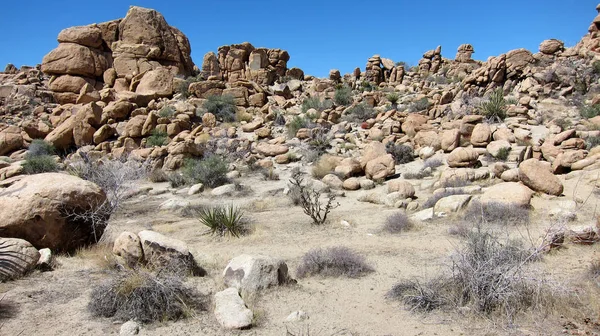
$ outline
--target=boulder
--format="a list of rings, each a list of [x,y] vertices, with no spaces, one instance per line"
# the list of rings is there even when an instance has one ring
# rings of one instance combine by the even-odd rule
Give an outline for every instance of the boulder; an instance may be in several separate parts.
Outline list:
[[[169,237],[163,235],[157,232],[145,230],[138,233],[138,235],[142,248],[145,261],[150,264],[163,267],[171,267],[177,270],[186,270],[191,272],[192,274],[201,276],[205,275],[205,271],[197,265],[187,245],[182,241]]]
[[[386,155],[387,153],[385,146],[382,142],[376,141],[372,141],[366,145],[362,152],[362,155],[360,159],[360,164],[363,169],[365,168],[368,162],[382,156]]]
[[[71,175],[56,173],[44,173],[24,177],[17,180],[7,188],[0,191],[0,234],[5,237],[11,237],[25,239],[38,249],[49,248],[55,251],[71,251],[75,249],[97,241],[103,233],[104,227],[98,223],[108,219],[108,212],[93,220],[89,217],[73,217],[68,214],[81,214],[92,212],[102,214],[98,209],[106,200],[106,196],[100,188],[93,183]]]
[[[60,32],[57,39],[59,43],[74,43],[96,49],[100,48],[103,42],[102,37],[102,31],[96,26],[77,26],[73,27],[67,28]]]
[[[519,166],[519,177],[522,183],[535,191],[541,192],[552,195],[560,196],[563,191],[563,184],[550,170],[549,166],[536,159],[529,159],[522,162]]]
[[[222,327],[229,329],[243,329],[251,326],[254,317],[252,311],[247,308],[243,300],[240,296],[236,288],[229,288],[215,294],[215,317]]]
[[[501,203],[509,205],[514,205],[524,207],[530,206],[531,199],[533,195],[533,191],[523,184],[515,182],[505,182],[494,185],[486,190],[479,200],[482,204],[497,203]]]
[[[22,148],[23,144],[23,138],[21,134],[20,128],[14,126],[10,126],[4,129],[0,128],[0,156],[5,155],[11,153],[16,150]]]
[[[105,54],[101,51],[78,44],[74,43],[60,43],[58,47],[52,51],[43,58],[41,68],[42,72],[51,75],[62,75],[67,74],[92,78],[101,77],[108,68],[110,63]]]
[[[35,268],[40,257],[39,251],[26,240],[14,238],[0,238],[0,281],[12,280],[22,277]]]
[[[355,177],[352,177],[345,180],[344,181],[342,187],[346,190],[351,190],[351,191],[360,189],[361,185],[360,186],[360,181],[359,179]]]
[[[335,167],[335,171],[336,175],[346,178],[359,175],[363,172],[363,168],[358,160],[354,158],[344,158],[340,163],[340,164]]]
[[[409,198],[413,198],[415,194],[415,190],[412,184],[409,182],[405,180],[401,179],[396,179],[388,182],[388,193],[397,192],[399,192],[403,199]]]
[[[550,39],[542,42],[539,47],[539,51],[544,54],[548,55],[552,55],[560,51],[564,50],[564,44],[562,41],[555,39]]]
[[[446,152],[450,152],[460,146],[460,133],[459,129],[453,129],[451,130],[446,130],[442,132],[441,137],[441,149],[445,151]]]
[[[487,152],[494,157],[497,157],[502,149],[505,148],[511,149],[511,145],[508,141],[504,140],[498,140],[490,142],[486,147]]]
[[[137,234],[130,232],[122,232],[116,239],[113,245],[113,254],[122,258],[125,263],[131,267],[135,266],[138,262],[142,261],[144,257],[141,242],[139,237]]]
[[[146,72],[141,79],[137,87],[135,92],[141,95],[148,96],[155,98],[168,97],[173,94],[173,74],[167,69],[162,67],[151,71]]]
[[[448,155],[447,160],[448,165],[452,168],[461,167],[469,167],[474,165],[477,163],[479,156],[478,152],[471,148],[464,148],[460,147],[455,149]]]
[[[471,195],[453,195],[439,199],[434,206],[434,213],[436,216],[443,213],[444,214],[455,213],[465,208],[468,204],[472,197]]]
[[[379,180],[395,174],[395,162],[394,157],[390,154],[385,154],[387,155],[380,156],[368,162],[365,168],[365,174],[367,178],[374,180]]]
[[[333,174],[327,174],[322,178],[322,182],[334,189],[342,189],[343,183],[341,179],[337,176]]]
[[[287,146],[278,144],[271,144],[263,142],[260,142],[256,147],[256,151],[260,154],[266,156],[276,156],[278,155],[287,153],[289,149]]]
[[[240,291],[242,297],[247,298],[254,295],[260,290],[275,286],[283,285],[295,281],[290,278],[288,271],[288,266],[283,260],[263,255],[241,255],[232,259],[224,270],[223,275],[225,286],[233,287]]]

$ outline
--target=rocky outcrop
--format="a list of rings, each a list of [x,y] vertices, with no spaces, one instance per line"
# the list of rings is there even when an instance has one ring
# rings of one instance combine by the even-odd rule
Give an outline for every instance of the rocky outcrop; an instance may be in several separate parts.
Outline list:
[[[102,215],[98,209],[106,200],[106,194],[95,184],[67,174],[53,173],[45,173],[18,178],[7,188],[0,191],[0,234],[4,237],[20,238],[26,240],[38,249],[45,248],[58,251],[71,251],[77,248],[97,241],[103,233],[102,219],[107,220],[108,214]],[[90,216],[74,216],[72,215],[96,212],[97,219]]]
[[[438,46],[436,49],[427,51],[423,54],[423,58],[420,60],[418,65],[420,73],[437,73],[441,66],[442,62],[441,50],[441,46]]]
[[[187,37],[179,30],[168,25],[163,16],[154,10],[131,6],[125,18],[107,22],[85,26],[67,28],[60,32],[58,38],[59,46],[44,57],[41,68],[44,73],[53,76],[50,82],[50,87],[57,102],[61,104],[70,103],[82,103],[101,100],[100,90],[105,86],[110,88],[114,86],[135,93],[137,84],[150,82],[145,73],[165,69],[170,75],[163,79],[169,81],[155,97],[172,95],[172,75],[190,76],[193,72],[194,65],[191,59],[191,48]],[[143,94],[149,94],[144,85]]]

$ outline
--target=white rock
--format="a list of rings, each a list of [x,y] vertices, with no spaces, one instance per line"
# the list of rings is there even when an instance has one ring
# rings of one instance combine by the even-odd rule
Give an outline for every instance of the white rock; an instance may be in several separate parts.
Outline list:
[[[215,294],[215,315],[218,322],[226,329],[241,329],[249,327],[252,325],[253,316],[253,312],[247,308],[244,302],[240,296],[236,288],[229,288]]]
[[[236,188],[235,184],[228,184],[214,188],[211,192],[212,196],[220,196],[229,195],[233,194],[236,190]]]
[[[309,314],[303,311],[295,311],[288,315],[288,316],[285,321],[288,322],[298,322],[303,321],[309,319]]]
[[[293,281],[288,274],[288,266],[283,260],[269,256],[259,255],[241,255],[232,259],[224,270],[223,275],[225,285],[238,289],[241,293],[242,297],[247,298],[260,290],[275,286],[282,285]]]
[[[120,336],[127,336],[138,335],[138,334],[140,330],[140,325],[136,322],[132,320],[130,320],[121,325],[119,333]]]
[[[204,190],[204,186],[202,183],[198,183],[190,187],[190,188],[188,191],[188,195],[194,195],[199,193],[203,191]]]

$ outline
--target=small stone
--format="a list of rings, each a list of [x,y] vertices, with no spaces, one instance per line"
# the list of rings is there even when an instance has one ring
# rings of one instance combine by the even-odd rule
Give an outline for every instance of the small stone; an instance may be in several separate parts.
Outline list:
[[[241,329],[249,327],[252,325],[253,315],[252,311],[247,308],[243,300],[240,296],[236,288],[229,288],[215,294],[215,310],[214,312],[217,320],[225,329]]]
[[[303,311],[296,311],[294,312],[293,312],[289,315],[288,316],[285,321],[288,322],[298,322],[303,321],[309,319],[309,314]]]
[[[132,320],[125,322],[120,328],[119,335],[122,336],[138,335],[140,330],[140,325],[136,322]]]
[[[188,191],[188,195],[194,195],[200,193],[204,190],[204,186],[202,183],[198,183],[190,187],[190,188]]]

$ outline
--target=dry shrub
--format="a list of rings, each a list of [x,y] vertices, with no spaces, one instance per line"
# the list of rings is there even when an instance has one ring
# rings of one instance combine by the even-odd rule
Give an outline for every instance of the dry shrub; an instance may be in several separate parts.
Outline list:
[[[93,289],[88,307],[93,316],[102,317],[111,317],[121,320],[135,320],[145,323],[160,322],[188,317],[196,310],[204,310],[206,305],[206,299],[194,289],[185,285],[182,276],[165,272],[152,273],[147,270],[140,269],[136,270],[127,270],[113,274],[111,278]]]
[[[322,202],[321,197],[321,192],[309,186],[305,183],[301,171],[294,171],[290,180],[290,191],[289,196],[294,205],[298,205],[302,207],[304,213],[312,219],[314,225],[320,225],[324,224],[330,211],[338,207],[340,205],[336,201],[336,195],[332,193],[327,194],[325,203]]]
[[[336,167],[339,163],[339,159],[333,156],[329,155],[322,155],[314,165],[311,171],[313,177],[317,179],[321,179],[328,174],[333,173]]]
[[[422,283],[416,279],[402,281],[393,286],[391,290],[386,294],[386,298],[398,300],[402,300],[406,306],[410,308],[411,311],[432,311],[443,307],[448,304],[449,300],[445,297],[442,296],[445,291],[446,281],[442,278],[435,278],[425,283]]]
[[[82,258],[86,265],[93,265],[98,268],[102,270],[114,270],[119,268],[119,264],[115,256],[112,251],[112,244],[102,242],[97,244],[92,245],[78,249],[75,253],[75,257]]]
[[[347,247],[333,247],[325,249],[314,249],[306,253],[303,257],[301,263],[297,269],[297,276],[301,278],[316,275],[335,277],[344,276],[352,278],[356,278],[374,271],[372,267],[366,263],[365,258]]]
[[[523,225],[529,223],[530,210],[527,208],[516,205],[496,202],[492,202],[483,204],[477,201],[472,201],[463,216],[464,220],[471,223],[486,223],[500,225]]]
[[[429,198],[427,200],[423,205],[424,210],[425,209],[429,208],[434,207],[437,202],[441,199],[449,196],[456,195],[461,195],[465,194],[464,190],[463,190],[459,188],[449,188],[451,189],[447,189],[442,192],[436,193]]]
[[[149,181],[154,183],[158,183],[165,182],[169,181],[169,177],[167,173],[164,170],[160,169],[155,169],[150,172],[148,176]]]
[[[395,234],[400,233],[404,231],[408,231],[414,228],[414,224],[404,212],[399,211],[390,216],[388,216],[382,230],[388,233]]]
[[[592,262],[590,266],[589,272],[592,278],[597,279],[595,278],[600,278],[600,259]]]

